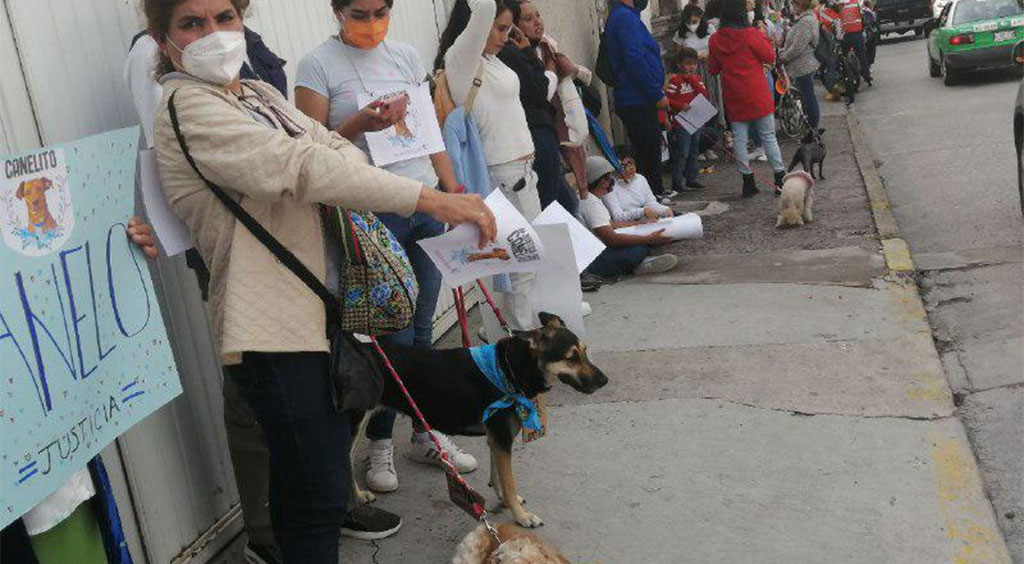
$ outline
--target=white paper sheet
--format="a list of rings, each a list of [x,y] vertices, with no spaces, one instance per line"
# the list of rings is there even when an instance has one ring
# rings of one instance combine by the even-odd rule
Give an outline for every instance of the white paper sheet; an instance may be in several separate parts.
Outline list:
[[[551,204],[538,215],[533,222],[534,226],[563,224],[567,225],[573,248],[577,273],[580,274],[605,250],[606,246],[560,204],[556,201]]]
[[[622,234],[643,236],[664,229],[664,235],[677,240],[702,238],[703,234],[702,220],[696,213],[689,213],[684,215],[666,218],[654,223],[640,225],[617,229],[616,232]]]
[[[373,101],[385,99],[404,93],[409,95],[406,117],[403,121],[383,131],[366,133],[365,137],[375,166],[382,167],[393,163],[420,157],[444,151],[445,147],[442,135],[427,83],[405,88],[359,95],[357,99],[360,109]]]
[[[698,94],[691,103],[690,109],[686,111],[680,112],[673,117],[674,121],[688,132],[692,134],[709,121],[717,114],[718,110],[704,95]]]
[[[175,256],[193,247],[188,228],[172,211],[163,192],[157,169],[156,158],[154,150],[144,150],[139,152],[139,172],[143,202],[148,220],[155,230],[158,242],[167,256]]]
[[[544,247],[533,227],[499,190],[495,190],[484,200],[495,216],[498,228],[496,242],[482,249],[479,248],[479,230],[475,225],[467,224],[460,225],[445,234],[418,242],[441,273],[444,284],[449,287],[467,283],[476,279],[502,273],[535,271],[546,256]]]
[[[582,312],[583,297],[578,274],[574,266],[577,262],[570,229],[565,223],[550,225],[536,225],[537,232],[547,251],[547,257],[537,272],[534,286],[531,293],[531,303],[538,321],[540,311],[557,315],[565,322],[566,326],[580,337],[585,337],[585,327]]]

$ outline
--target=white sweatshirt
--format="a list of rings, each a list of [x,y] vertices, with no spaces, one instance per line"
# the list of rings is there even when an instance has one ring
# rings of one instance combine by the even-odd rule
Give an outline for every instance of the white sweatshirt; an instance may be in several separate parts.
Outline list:
[[[632,181],[628,183],[624,182],[621,178],[617,178],[612,191],[602,198],[611,213],[612,219],[616,222],[638,221],[644,218],[644,211],[648,206],[660,215],[670,212],[671,208],[658,202],[651,189],[648,182],[644,176],[638,173],[634,177]]]
[[[445,54],[445,68],[452,97],[457,104],[462,105],[466,100],[479,66],[483,65],[482,83],[472,111],[480,132],[488,166],[504,164],[534,153],[534,146],[520,98],[520,87],[518,75],[495,56],[483,54],[496,14],[495,0],[468,0],[472,13],[467,27]]]

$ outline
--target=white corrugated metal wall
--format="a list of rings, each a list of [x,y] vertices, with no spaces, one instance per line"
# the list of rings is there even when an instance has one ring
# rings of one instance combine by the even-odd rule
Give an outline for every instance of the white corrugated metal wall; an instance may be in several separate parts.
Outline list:
[[[191,272],[178,260],[161,260],[152,269],[186,394],[130,431],[105,451],[133,554],[138,562],[207,562],[239,529],[236,492],[226,451],[220,395],[219,369],[209,336],[205,312]],[[135,124],[137,120],[122,79],[122,67],[131,37],[142,27],[137,0],[3,0],[0,24],[0,149],[4,153],[23,151],[42,145],[57,143]],[[246,23],[262,34],[267,43],[287,61],[290,84],[300,57],[337,30],[328,0],[255,0]],[[444,0],[410,0],[396,5],[391,36],[415,45],[428,67],[438,45],[436,15],[446,13]],[[443,313],[451,304],[441,304]]]

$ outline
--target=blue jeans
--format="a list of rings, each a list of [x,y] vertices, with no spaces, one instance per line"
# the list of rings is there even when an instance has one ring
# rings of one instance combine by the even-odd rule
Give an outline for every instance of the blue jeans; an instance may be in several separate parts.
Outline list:
[[[441,275],[428,256],[416,242],[442,234],[445,226],[424,213],[416,213],[409,218],[405,218],[394,214],[380,214],[379,218],[395,236],[406,251],[415,274],[419,287],[414,318],[412,326],[393,334],[383,337],[382,341],[392,344],[429,348],[432,344],[433,319],[441,285]],[[391,439],[396,413],[390,409],[380,409],[367,422],[366,435],[371,440]]]
[[[802,105],[812,130],[817,131],[820,121],[820,108],[815,94],[814,83],[814,73],[810,73],[803,76],[794,78],[794,82],[800,94]]]
[[[586,270],[593,274],[604,277],[611,277],[630,274],[649,256],[650,250],[648,246],[642,245],[633,245],[624,247],[607,247],[592,263]]]
[[[742,174],[752,174],[753,172],[749,165],[749,157],[747,144],[751,131],[760,138],[772,169],[776,172],[783,172],[785,168],[776,136],[774,116],[770,114],[754,121],[744,122],[732,122],[731,126],[734,133],[734,154],[739,169]]]
[[[246,352],[242,364],[226,367],[227,376],[234,379],[240,393],[255,413],[269,450],[269,507],[274,535],[284,554],[284,561],[289,564],[338,564],[339,531],[347,514],[351,488],[349,453],[351,438],[351,422],[349,417],[335,411],[329,379],[329,355],[325,353],[256,353]]]
[[[688,183],[696,182],[698,173],[697,158],[699,152],[701,129],[699,129],[692,134],[682,128],[673,131],[671,135],[672,141],[671,149],[672,165],[672,176],[673,190],[680,191]]]
[[[566,181],[561,159],[560,145],[555,130],[550,127],[536,127],[530,129],[535,148],[533,168],[538,177],[538,192],[542,210],[556,200],[573,216],[577,213],[579,203],[571,188]]]

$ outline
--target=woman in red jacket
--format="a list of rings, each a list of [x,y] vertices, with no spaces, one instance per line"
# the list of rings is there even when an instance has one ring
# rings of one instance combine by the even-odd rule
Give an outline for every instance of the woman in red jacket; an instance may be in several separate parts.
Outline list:
[[[764,29],[751,27],[747,14],[745,0],[723,0],[721,8],[722,27],[710,38],[708,65],[709,72],[721,76],[725,108],[734,136],[734,154],[743,177],[743,197],[751,197],[758,192],[749,161],[747,145],[751,130],[761,139],[775,176],[776,194],[780,193],[785,167],[775,133],[774,100],[765,77],[765,66],[775,63],[774,48]]]

